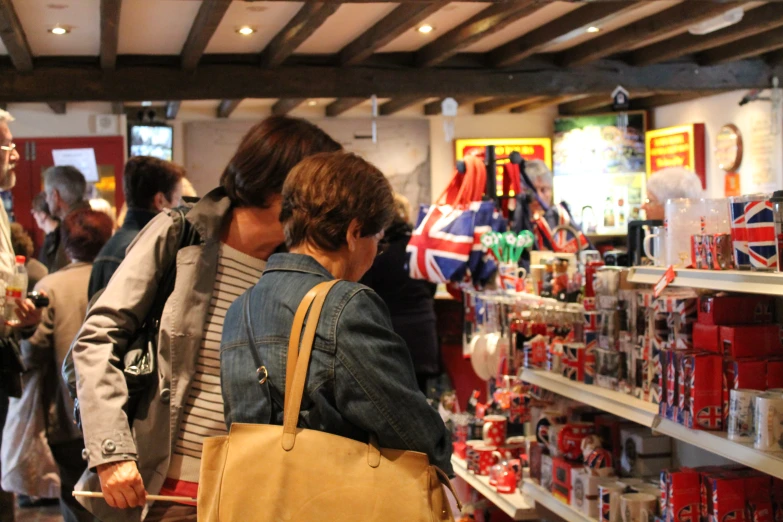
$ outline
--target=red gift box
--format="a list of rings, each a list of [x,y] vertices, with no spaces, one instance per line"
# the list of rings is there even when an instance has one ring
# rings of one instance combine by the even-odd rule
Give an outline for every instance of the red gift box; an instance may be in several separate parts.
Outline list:
[[[660,297],[655,304],[656,312],[666,313],[668,316],[667,320],[670,326],[668,343],[671,344],[671,348],[685,350],[693,348],[693,325],[696,323],[698,315],[698,298],[691,292],[674,293]]]
[[[745,511],[746,497],[743,477],[715,477],[710,480],[711,498],[708,508],[709,521],[714,522],[746,522]]]
[[[722,357],[712,354],[686,354],[682,356],[678,377],[678,396],[680,408],[678,412],[678,421],[688,428],[710,430],[720,430],[723,425],[723,376]]]
[[[747,504],[746,517],[747,522],[773,522],[773,505],[770,499],[757,498],[753,500],[748,500]]]
[[[698,322],[704,324],[715,325],[765,324],[775,322],[775,302],[774,297],[757,295],[743,295],[736,296],[701,297],[699,304]]]
[[[783,359],[779,360],[768,360],[766,373],[767,377],[767,389],[783,388]]]
[[[695,522],[695,518],[699,516],[701,499],[700,474],[688,468],[684,468],[678,471],[664,471],[661,476],[661,514],[667,522]]]
[[[560,457],[552,458],[552,492],[553,496],[564,503],[569,504],[572,486],[572,472],[577,471],[583,467],[581,464],[569,461]]]
[[[718,325],[710,325],[699,323],[693,324],[693,346],[695,350],[706,351],[717,353],[722,353],[720,342],[720,334]]]
[[[724,356],[733,358],[762,357],[781,353],[780,326],[776,324],[766,325],[726,326],[720,326],[720,338]]]

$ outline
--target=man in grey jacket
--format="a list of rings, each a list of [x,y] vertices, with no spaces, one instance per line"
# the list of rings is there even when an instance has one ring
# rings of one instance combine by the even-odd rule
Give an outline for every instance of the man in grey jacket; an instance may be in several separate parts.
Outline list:
[[[62,221],[72,212],[79,209],[90,209],[89,202],[85,200],[86,186],[86,181],[83,175],[77,168],[70,166],[57,166],[48,168],[44,175],[44,181],[46,200],[52,215]],[[50,274],[70,264],[61,239],[58,233],[56,238],[57,244],[57,251],[52,266],[47,266]]]

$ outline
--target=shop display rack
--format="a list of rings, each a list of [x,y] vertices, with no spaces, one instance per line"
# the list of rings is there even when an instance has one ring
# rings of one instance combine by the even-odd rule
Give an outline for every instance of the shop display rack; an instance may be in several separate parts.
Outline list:
[[[536,514],[535,505],[518,492],[507,494],[502,494],[497,492],[494,487],[490,486],[488,477],[476,475],[468,471],[465,460],[452,456],[451,461],[455,474],[466,482],[488,500],[513,519],[519,521],[536,520],[540,517]]]
[[[668,286],[704,289],[709,290],[747,293],[783,296],[783,273],[731,270],[722,271],[714,270],[676,269],[676,277]],[[631,267],[628,279],[632,283],[653,285],[659,281],[667,269],[662,267],[644,266],[644,267]]]
[[[542,506],[567,522],[595,522],[596,520],[579,511],[575,508],[557,499],[548,491],[528,478],[524,480],[523,489],[523,494],[538,505]]]
[[[783,453],[773,453],[756,450],[753,445],[728,440],[726,432],[714,432],[690,429],[657,415],[657,406],[634,398],[625,394],[582,383],[571,381],[561,376],[542,370],[524,369],[520,376],[522,380],[585,404],[589,405],[651,428],[655,431],[778,478],[783,479]]]

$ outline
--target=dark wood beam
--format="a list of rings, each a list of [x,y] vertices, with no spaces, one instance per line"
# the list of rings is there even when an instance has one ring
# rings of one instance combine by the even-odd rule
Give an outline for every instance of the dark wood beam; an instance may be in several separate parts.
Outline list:
[[[444,1],[437,1],[427,4],[401,4],[390,13],[341,50],[339,56],[341,65],[355,65],[369,58],[373,53],[418,24],[448,4],[449,0]]]
[[[783,26],[783,3],[769,3],[746,12],[741,22],[737,24],[708,35],[694,35],[687,33],[638,50],[633,53],[629,61],[635,65],[646,65],[663,62],[728,44],[778,27]]]
[[[230,116],[242,101],[242,99],[223,99],[220,103],[217,109],[217,118],[229,118]]]
[[[410,96],[412,97],[401,97],[392,99],[379,106],[379,114],[382,116],[389,116],[424,100],[420,97]]]
[[[486,114],[506,110],[527,103],[531,103],[545,99],[545,96],[537,96],[533,97],[527,96],[511,96],[495,98],[474,104],[474,114]]]
[[[183,69],[190,70],[194,69],[198,64],[209,42],[229,7],[232,0],[204,0],[201,5],[191,28],[181,53],[181,65]]]
[[[340,4],[336,3],[313,2],[305,3],[293,18],[289,22],[273,39],[262,53],[261,58],[261,65],[265,67],[278,67],[339,8]]]
[[[274,104],[271,111],[273,115],[285,115],[292,111],[306,101],[306,98],[281,98]]]
[[[15,68],[20,71],[31,71],[33,68],[33,62],[32,53],[24,31],[14,8],[12,0],[0,0],[0,37]]]
[[[579,95],[568,95],[564,96],[554,97],[522,104],[511,109],[511,113],[517,114],[524,113],[564,103],[575,100],[582,99],[583,97]]]
[[[659,107],[672,104],[690,101],[704,97],[721,93],[723,91],[698,92],[675,94],[660,94],[631,100],[630,110],[650,110]]]
[[[340,98],[330,103],[326,108],[326,115],[330,117],[335,117],[365,102],[367,98],[361,97],[357,97],[353,98]]]
[[[121,115],[125,113],[124,103],[122,102],[111,102],[111,108],[112,114],[117,115]]]
[[[504,3],[492,4],[463,23],[454,28],[421,49],[416,54],[416,64],[421,67],[430,67],[440,64],[450,57],[480,40],[493,34],[524,17],[533,13],[545,5],[541,0],[521,0]]]
[[[54,113],[60,115],[66,114],[67,109],[65,102],[48,102],[47,104]]]
[[[768,54],[765,57],[766,62],[773,66],[783,66],[783,49],[781,50],[775,51]]]
[[[165,118],[168,120],[176,119],[179,110],[181,105],[181,101],[167,101],[165,108]]]
[[[442,115],[442,103],[445,98],[441,98],[441,99],[427,103],[424,107],[424,114],[428,116]],[[459,106],[467,105],[481,98],[473,95],[468,97],[463,96],[461,97],[456,97],[455,99],[458,103]]]
[[[100,9],[100,22],[101,26],[100,45],[100,64],[102,69],[113,69],[116,67],[120,19],[122,0],[101,0]]]
[[[564,115],[577,115],[592,112],[600,108],[608,106],[612,104],[611,96],[607,94],[603,95],[589,96],[579,100],[562,103],[559,107],[559,114]]]
[[[756,56],[783,48],[783,28],[777,28],[742,40],[700,53],[696,58],[698,63],[706,65],[716,65]]]
[[[670,8],[599,37],[564,52],[561,62],[564,66],[579,66],[609,56],[646,42],[650,44],[685,31],[690,26],[720,15],[729,10],[742,5],[742,2],[717,3],[688,0]]]
[[[603,61],[573,70],[542,64],[536,68],[516,71],[512,74],[503,70],[479,69],[449,69],[368,67],[352,68],[301,66],[286,66],[273,70],[251,65],[233,65],[203,64],[193,71],[184,71],[176,64],[170,67],[152,66],[124,66],[112,71],[103,71],[94,66],[73,66],[64,61],[62,65],[37,66],[31,73],[22,73],[9,66],[0,66],[0,102],[95,101],[110,101],[135,99],[164,100],[176,93],[177,100],[264,98],[316,98],[369,97],[374,94],[381,98],[417,97],[421,99],[447,96],[526,97],[574,94],[607,95],[620,83],[630,91],[649,91],[663,93],[680,93],[690,91],[722,91],[736,89],[768,88],[771,76],[783,77],[783,67],[772,67],[759,58],[712,66],[700,66],[688,63],[668,63],[635,68],[618,61]]]
[[[575,31],[584,31],[587,27],[605,24],[611,19],[626,13],[638,7],[638,2],[630,1],[631,2],[603,3],[597,3],[586,5],[568,13],[532,31],[493,50],[488,53],[488,60],[494,67],[504,67],[512,65],[536,53],[540,49],[554,40]]]

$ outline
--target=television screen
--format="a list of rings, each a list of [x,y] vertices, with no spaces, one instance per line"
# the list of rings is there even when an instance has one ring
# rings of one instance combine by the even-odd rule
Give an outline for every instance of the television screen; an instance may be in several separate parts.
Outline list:
[[[132,124],[129,131],[130,156],[151,156],[170,161],[172,160],[173,136],[173,127],[162,125]]]

